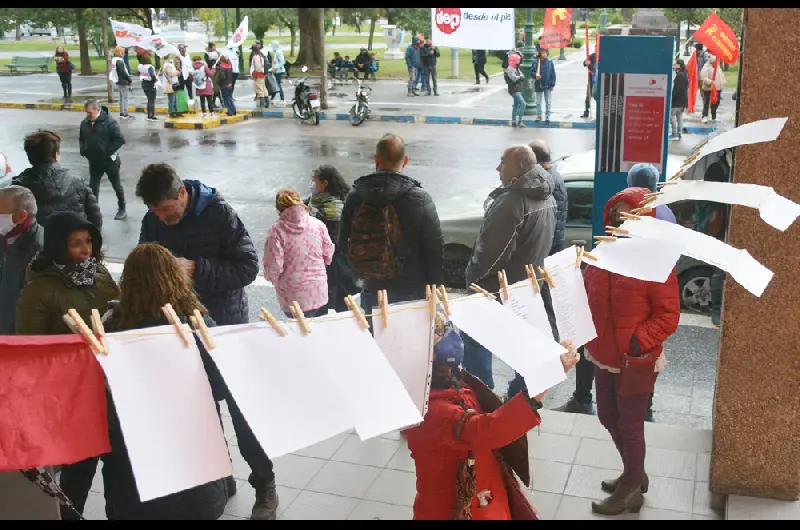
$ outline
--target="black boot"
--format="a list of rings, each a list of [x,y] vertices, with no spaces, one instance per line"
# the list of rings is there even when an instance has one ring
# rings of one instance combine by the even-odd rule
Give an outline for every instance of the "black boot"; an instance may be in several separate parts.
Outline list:
[[[581,118],[585,118],[584,119],[589,117],[589,112],[587,109],[581,116]]]
[[[250,520],[275,520],[277,515],[277,511],[279,500],[274,479],[261,486],[256,488],[256,499],[251,512]]]
[[[583,414],[590,415],[594,415],[595,413],[594,408],[591,402],[587,403],[579,402],[572,396],[565,404],[561,406],[554,409],[555,411],[562,412]]]

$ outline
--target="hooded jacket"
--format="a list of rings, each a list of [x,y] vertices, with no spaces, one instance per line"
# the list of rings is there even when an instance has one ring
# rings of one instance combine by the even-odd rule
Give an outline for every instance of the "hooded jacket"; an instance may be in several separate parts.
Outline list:
[[[275,40],[271,42],[272,54],[272,68],[275,68],[275,74],[285,74],[285,58],[282,50],[281,50],[279,41]]]
[[[353,189],[346,199],[343,208],[337,245],[344,256],[348,255],[350,231],[354,216],[359,207],[363,203],[379,206],[389,203],[393,205],[400,220],[405,241],[409,254],[401,273],[395,278],[385,281],[365,281],[366,290],[373,293],[382,289],[399,292],[414,293],[422,299],[425,295],[425,286],[431,284],[440,284],[444,253],[444,241],[438,216],[433,200],[419,182],[395,171],[378,171],[355,181]]]
[[[552,255],[559,252],[565,248],[565,229],[568,216],[568,193],[566,184],[563,177],[557,169],[551,165],[546,171],[550,174],[553,179],[553,196],[557,204],[554,235],[550,253]]]
[[[672,99],[671,108],[674,109],[678,108],[683,109],[687,108],[689,104],[689,80],[686,68],[679,68],[676,72],[673,82]]]
[[[584,281],[597,336],[586,345],[591,361],[603,368],[619,369],[621,353],[636,355],[650,353],[660,357],[663,351],[663,344],[677,329],[680,316],[680,300],[677,276],[674,269],[665,283],[649,282],[619,275],[589,265],[584,272]],[[605,225],[611,225],[610,210],[616,203],[625,202],[633,208],[639,208],[650,190],[643,188],[627,188],[610,199],[604,209]],[[652,211],[640,214],[654,216]]]
[[[13,335],[15,330],[15,311],[18,299],[25,284],[26,271],[30,262],[43,246],[43,238],[44,228],[35,220],[30,227],[17,237],[15,241],[9,246],[5,240],[0,238],[0,335]]]
[[[126,142],[118,123],[110,116],[107,106],[102,106],[99,114],[93,123],[85,117],[80,126],[79,137],[80,154],[88,160],[91,165],[98,164],[105,164],[111,162],[110,156],[117,152]]]
[[[234,210],[216,190],[196,180],[183,180],[189,196],[189,203],[184,216],[177,225],[171,226],[162,223],[150,210],[143,216],[139,243],[150,242],[159,243],[170,251],[173,255],[195,261],[194,287],[203,304],[207,307],[213,320],[220,325],[242,324],[249,322],[247,297],[244,288],[255,280],[258,273],[258,257],[252,241],[244,225]]]
[[[304,312],[321,308],[328,303],[328,284],[326,272],[326,266],[331,264],[334,252],[334,247],[324,223],[309,215],[307,208],[303,205],[289,207],[281,213],[278,220],[269,230],[264,247],[264,273],[266,278],[275,285],[280,305],[284,311],[290,311],[291,302],[297,301]]]
[[[553,179],[547,171],[537,164],[509,186],[500,186],[489,195],[483,223],[475,243],[472,256],[466,270],[467,286],[474,282],[490,292],[499,292],[497,271],[505,270],[509,284],[526,279],[525,265],[541,266],[552,248],[556,222],[556,202],[553,196]]]
[[[36,216],[37,222],[44,226],[52,215],[64,212],[70,212],[81,216],[93,224],[98,228],[102,228],[102,215],[95,197],[92,191],[80,177],[72,176],[67,169],[56,163],[33,166],[25,170],[11,181],[13,185],[18,185],[28,188],[33,194],[36,200],[38,211]]]
[[[414,68],[418,69],[422,67],[421,58],[421,54],[419,46],[417,45],[419,40],[417,37],[412,37],[412,44],[407,47],[405,55],[405,61],[408,69]]]

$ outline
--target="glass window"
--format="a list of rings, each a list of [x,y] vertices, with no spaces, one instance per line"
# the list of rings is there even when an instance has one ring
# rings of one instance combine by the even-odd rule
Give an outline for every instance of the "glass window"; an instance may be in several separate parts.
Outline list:
[[[589,180],[583,180],[581,181],[567,181],[566,184],[568,196],[568,209],[567,226],[592,226],[593,186],[593,181]]]

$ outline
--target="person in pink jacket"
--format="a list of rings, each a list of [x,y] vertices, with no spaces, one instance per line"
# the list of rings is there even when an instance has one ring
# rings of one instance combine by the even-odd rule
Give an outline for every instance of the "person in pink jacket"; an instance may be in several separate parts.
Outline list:
[[[214,105],[214,92],[213,79],[217,70],[213,67],[210,68],[198,54],[192,57],[192,83],[194,84],[195,94],[200,101],[202,112],[202,117],[204,118],[209,116],[214,117],[216,116]],[[208,115],[206,110],[208,107]]]
[[[328,289],[326,266],[331,264],[335,248],[324,223],[309,215],[309,211],[296,191],[292,190],[282,190],[277,193],[276,202],[279,218],[270,228],[265,243],[263,263],[265,276],[275,287],[281,308],[287,316],[292,317],[291,306],[294,301],[298,302],[305,316],[309,318],[316,316],[328,301]]]

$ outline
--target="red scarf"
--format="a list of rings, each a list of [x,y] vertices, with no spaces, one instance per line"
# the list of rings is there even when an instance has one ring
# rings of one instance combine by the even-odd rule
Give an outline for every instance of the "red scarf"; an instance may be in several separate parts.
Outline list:
[[[26,231],[33,225],[35,221],[35,217],[29,217],[21,224],[17,225],[2,238],[6,241],[22,234]]]

